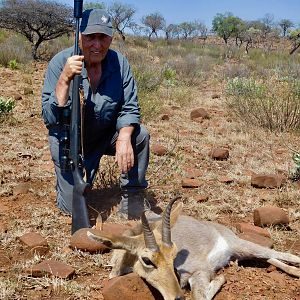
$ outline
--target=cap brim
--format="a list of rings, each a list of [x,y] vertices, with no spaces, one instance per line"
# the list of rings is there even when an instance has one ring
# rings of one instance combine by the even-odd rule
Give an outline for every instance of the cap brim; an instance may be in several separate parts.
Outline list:
[[[96,25],[92,25],[94,26],[87,26],[82,32],[81,30],[81,34],[86,35],[90,34],[99,33],[105,34],[111,37],[113,36],[113,32],[112,28],[110,28],[106,26]]]

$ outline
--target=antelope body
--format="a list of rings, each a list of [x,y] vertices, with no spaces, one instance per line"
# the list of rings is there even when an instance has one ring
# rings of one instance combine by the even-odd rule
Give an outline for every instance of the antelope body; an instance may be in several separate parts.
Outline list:
[[[102,233],[97,234],[87,233],[90,237],[114,249],[123,249],[115,250],[112,259],[113,268],[109,277],[121,275],[134,271],[160,291],[165,300],[179,300],[184,299],[182,288],[189,286],[194,300],[211,300],[226,281],[223,275],[215,275],[216,271],[225,266],[232,260],[242,260],[255,258],[264,259],[287,273],[300,278],[300,269],[286,264],[288,263],[300,266],[300,257],[287,253],[276,251],[238,238],[231,230],[224,226],[213,222],[199,221],[191,217],[180,214],[182,207],[181,203],[171,212],[172,206],[176,199],[170,202],[165,211],[161,222],[152,224],[152,231],[145,215],[141,217],[142,222],[141,227],[120,237]],[[179,276],[179,284],[176,275],[174,269]]]

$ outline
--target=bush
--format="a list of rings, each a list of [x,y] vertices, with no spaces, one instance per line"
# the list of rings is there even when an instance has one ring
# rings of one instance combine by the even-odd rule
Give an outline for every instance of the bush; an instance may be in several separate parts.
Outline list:
[[[1,43],[0,44],[0,65],[4,66],[5,67],[9,67],[11,63],[11,62],[15,60],[16,62],[24,64],[29,62],[30,60],[31,62],[31,51],[29,43],[24,40],[24,38],[18,35],[13,35],[11,36],[10,36]]]
[[[235,78],[228,81],[226,92],[228,105],[243,121],[250,125],[254,125],[263,127],[273,131],[295,130],[300,128],[300,81],[293,80],[285,81],[281,81],[275,78],[269,78],[269,80],[265,82],[258,82],[253,79],[239,78]]]
[[[3,122],[7,116],[7,115],[11,114],[13,110],[15,107],[15,101],[13,99],[9,98],[0,97],[0,122]]]

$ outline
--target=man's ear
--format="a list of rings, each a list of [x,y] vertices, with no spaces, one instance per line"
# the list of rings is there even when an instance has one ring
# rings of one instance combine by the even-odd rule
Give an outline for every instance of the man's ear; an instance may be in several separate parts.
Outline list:
[[[93,232],[91,231],[87,231],[87,236],[97,242],[101,243],[106,246],[112,249],[122,249],[134,254],[136,253],[136,249],[139,247],[141,242],[139,238],[137,237],[117,236],[106,232],[93,230]]]

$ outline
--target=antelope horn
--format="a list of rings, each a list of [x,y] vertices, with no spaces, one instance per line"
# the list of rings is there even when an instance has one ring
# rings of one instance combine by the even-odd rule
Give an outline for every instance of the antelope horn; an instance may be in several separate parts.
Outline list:
[[[143,228],[144,238],[145,244],[148,249],[154,252],[159,252],[159,248],[157,244],[153,233],[151,229],[150,228],[148,221],[145,215],[145,212],[143,212],[141,216],[142,228]]]
[[[162,227],[162,240],[164,243],[166,245],[170,247],[172,246],[171,234],[170,221],[171,210],[173,205],[181,196],[178,196],[176,197],[170,201],[165,210],[163,214]]]

